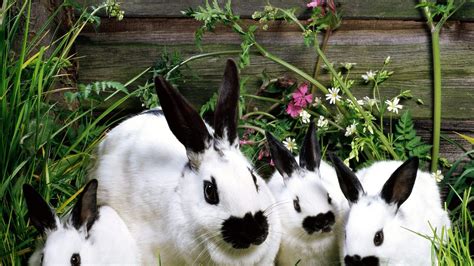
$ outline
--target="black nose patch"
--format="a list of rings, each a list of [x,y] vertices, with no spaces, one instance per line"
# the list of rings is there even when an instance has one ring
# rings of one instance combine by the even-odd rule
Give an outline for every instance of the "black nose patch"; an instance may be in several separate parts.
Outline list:
[[[333,213],[334,212],[329,211],[329,212],[323,214],[321,213],[316,216],[307,216],[303,221],[303,227],[308,234],[311,234],[318,231],[326,232],[330,232],[331,231],[331,227],[335,222],[335,217]]]
[[[221,230],[222,237],[227,243],[231,244],[233,248],[240,249],[244,249],[250,247],[251,244],[258,245],[262,244],[266,240],[268,233],[268,222],[266,217],[261,210],[254,215],[250,213],[246,213],[243,218],[232,216],[223,222]]]
[[[379,264],[379,260],[377,257],[373,256],[369,256],[361,258],[359,255],[355,255],[351,256],[347,255],[344,258],[344,262],[346,266],[378,266]]]

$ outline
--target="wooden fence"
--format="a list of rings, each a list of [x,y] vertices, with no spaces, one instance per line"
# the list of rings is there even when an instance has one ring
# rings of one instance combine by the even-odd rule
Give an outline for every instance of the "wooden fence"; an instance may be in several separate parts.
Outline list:
[[[381,94],[391,98],[402,90],[411,90],[414,97],[422,99],[425,105],[418,104],[413,100],[403,102],[404,107],[411,110],[420,134],[429,142],[431,137],[432,95],[432,77],[430,35],[419,10],[415,9],[416,0],[338,0],[337,4],[343,15],[343,22],[340,28],[330,36],[327,55],[331,62],[353,62],[358,63],[352,72],[358,81],[352,90],[357,97],[371,95],[369,86],[364,85],[360,76],[367,71],[380,68],[386,56],[391,56],[390,70],[395,74],[381,87]],[[85,83],[101,80],[113,80],[125,82],[156,62],[163,51],[180,51],[184,57],[200,53],[194,42],[194,30],[200,25],[195,20],[183,16],[180,11],[203,4],[204,1],[193,0],[177,1],[156,1],[134,0],[121,3],[126,17],[122,22],[104,17],[99,28],[90,28],[83,32],[77,45],[79,60],[79,81]],[[468,2],[447,24],[441,34],[441,49],[443,96],[443,120],[442,129],[446,136],[460,142],[467,149],[471,148],[467,142],[463,142],[453,131],[473,136],[474,129],[474,2]],[[316,60],[315,53],[303,44],[299,29],[284,22],[270,24],[269,29],[256,35],[259,42],[265,45],[271,52],[310,73]],[[217,88],[222,75],[224,58],[212,58],[191,62],[190,67],[201,77],[181,90],[197,107],[205,102]],[[289,72],[263,57],[253,56],[250,66],[242,70],[242,76],[249,78],[247,86],[250,91],[258,89],[258,75],[264,70],[274,77]],[[227,28],[217,28],[216,33],[206,35],[203,42],[203,52],[208,52],[239,48],[240,38]],[[233,9],[248,23],[254,23],[250,17],[254,11],[261,10],[267,1],[233,1]],[[272,5],[284,7],[300,7],[299,17],[304,20],[307,16],[306,1],[288,0],[273,0]],[[442,155],[452,159],[461,153],[460,149],[444,140],[441,147]],[[321,78],[322,84],[328,84],[328,76],[324,74]],[[140,106],[135,102],[130,102],[128,108],[135,109]]]

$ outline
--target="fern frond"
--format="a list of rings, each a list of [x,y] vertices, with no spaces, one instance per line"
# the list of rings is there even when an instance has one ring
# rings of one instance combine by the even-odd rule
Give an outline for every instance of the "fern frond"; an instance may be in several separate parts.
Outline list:
[[[417,134],[410,112],[408,111],[403,113],[395,127],[394,140],[394,144],[395,150],[401,159],[405,160],[409,157],[416,156],[422,159],[428,159],[430,150],[432,146],[425,143]]]

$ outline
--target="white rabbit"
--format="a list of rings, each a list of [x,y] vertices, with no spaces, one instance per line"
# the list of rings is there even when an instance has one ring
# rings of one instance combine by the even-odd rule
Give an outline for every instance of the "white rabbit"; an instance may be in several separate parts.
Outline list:
[[[60,220],[54,212],[37,192],[29,185],[24,185],[23,189],[27,204],[30,221],[36,227],[38,231],[45,234],[45,244],[39,245],[29,260],[29,265],[105,265],[109,264],[132,265],[137,265],[141,264],[139,253],[136,244],[124,222],[113,209],[107,206],[98,207],[96,199],[97,185],[97,180],[91,180],[85,187],[71,213]]]
[[[237,108],[239,97],[238,69],[232,60],[228,60],[214,116],[214,131],[209,127],[185,99],[163,77],[156,77],[155,83],[162,110],[142,113],[125,121],[109,132],[99,148],[98,161],[94,175],[100,180],[99,199],[115,208],[127,223],[141,250],[147,250],[151,254],[142,258],[146,265],[155,265],[159,262],[164,265],[203,264],[224,264],[229,265],[272,264],[277,253],[280,240],[280,226],[277,214],[273,209],[275,201],[265,182],[254,171],[250,163],[239,150],[237,135]]]
[[[361,170],[355,175],[337,156],[332,156],[342,191],[349,202],[350,206],[345,227],[345,239],[342,253],[344,264],[349,265],[432,265],[436,262],[431,242],[418,234],[434,237],[433,229],[440,237],[442,231],[446,232],[450,226],[450,221],[448,215],[442,206],[439,192],[436,182],[429,173],[418,170],[419,161],[417,157],[413,157],[404,162],[396,161],[381,161]]]
[[[339,238],[342,227],[343,211],[347,210],[348,206],[346,201],[338,186],[336,171],[328,164],[321,160],[321,151],[316,135],[314,123],[311,122],[300,150],[299,159],[299,166],[289,150],[273,137],[270,133],[266,133],[272,159],[278,171],[273,175],[268,184],[276,199],[282,228],[282,238],[277,260],[277,265],[294,265],[299,261],[298,265],[333,265],[339,263]]]

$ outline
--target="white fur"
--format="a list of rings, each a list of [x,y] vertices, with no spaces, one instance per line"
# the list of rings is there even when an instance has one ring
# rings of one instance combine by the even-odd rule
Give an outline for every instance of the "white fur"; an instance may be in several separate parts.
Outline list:
[[[288,178],[284,181],[282,176],[276,171],[269,182],[269,186],[277,201],[278,208],[280,219],[282,226],[282,239],[279,252],[277,258],[277,265],[295,265],[296,261],[300,261],[298,265],[328,265],[337,264],[339,257],[339,239],[342,223],[343,212],[348,209],[347,203],[338,185],[337,176],[334,168],[322,160],[319,170],[314,172],[303,169],[296,171]],[[329,210],[335,214],[335,222],[331,232],[316,232],[309,234],[303,229],[303,220],[308,216],[315,216],[321,213],[327,213]],[[295,210],[293,202],[297,195],[301,209],[300,214]],[[328,193],[332,200],[330,205],[328,201]]]
[[[397,213],[395,204],[389,205],[380,197],[382,187],[391,175],[402,163],[397,161],[381,161],[361,170],[356,173],[366,193],[359,198],[358,202],[352,205],[348,214],[345,228],[346,238],[344,242],[343,256],[356,254],[362,257],[375,256],[379,258],[381,265],[432,265],[432,246],[430,241],[414,232],[432,237],[433,233],[431,226],[436,229],[439,235],[444,225],[446,231],[450,226],[450,221],[447,214],[443,209],[437,184],[430,174],[419,170],[417,176],[414,187],[410,196],[400,207]],[[377,247],[373,241],[375,233],[383,227],[384,239],[383,244]]]
[[[83,225],[78,231],[71,223],[69,215],[62,221],[56,216],[56,229],[52,230],[46,230],[45,241],[44,245],[38,247],[29,260],[29,265],[34,266],[39,265],[70,265],[71,256],[76,253],[80,255],[81,259],[81,265],[141,265],[136,244],[125,224],[114,210],[108,206],[104,206],[99,208],[99,218],[94,223],[87,233]],[[41,257],[43,257],[43,263],[41,264]]]
[[[186,166],[188,160],[184,146],[178,141],[170,130],[164,116],[145,113],[128,119],[109,132],[99,149],[99,161],[93,177],[98,178],[101,184],[98,193],[98,200],[114,207],[127,223],[141,250],[147,251],[143,257],[145,265],[156,265],[159,258],[162,265],[207,264],[245,265],[258,264],[271,264],[276,256],[280,240],[280,227],[277,215],[274,209],[274,198],[264,181],[257,175],[258,194],[249,171],[252,167],[236,146],[225,148],[224,143],[211,143],[209,149],[199,156],[199,169],[195,171]],[[231,216],[241,217],[248,212],[254,213],[260,210],[264,211],[268,219],[269,233],[265,241],[259,246],[252,245],[249,249],[235,249],[222,238],[220,231],[223,221]],[[212,177],[216,180],[220,201],[218,205],[210,205],[205,201],[203,193],[203,181]],[[222,155],[211,146],[214,144],[220,148]]]

